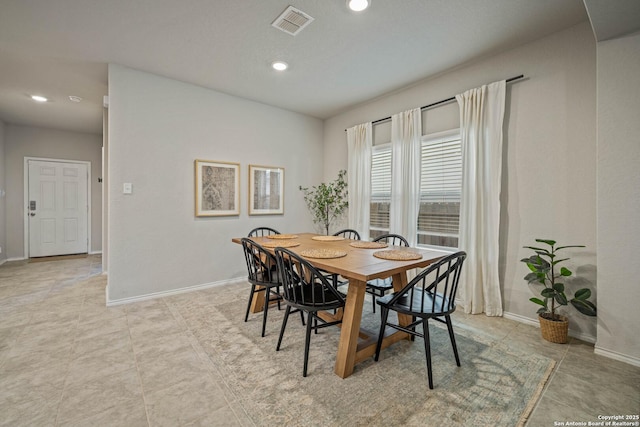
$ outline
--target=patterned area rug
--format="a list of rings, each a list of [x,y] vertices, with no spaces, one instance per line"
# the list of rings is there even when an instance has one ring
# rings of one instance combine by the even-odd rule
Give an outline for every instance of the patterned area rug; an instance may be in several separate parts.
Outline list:
[[[275,351],[280,326],[284,311],[278,311],[275,306],[270,310],[266,337],[260,337],[262,314],[251,314],[247,323],[243,322],[249,290],[246,285],[230,285],[203,291],[203,300],[177,308],[201,347],[217,368],[223,380],[256,425],[353,426],[515,426],[523,424],[531,411],[552,371],[555,362],[545,357],[513,350],[501,343],[483,342],[481,337],[469,336],[469,332],[454,325],[462,367],[456,366],[446,327],[436,322],[431,326],[434,390],[428,388],[424,347],[420,337],[415,342],[403,341],[383,350],[377,364],[372,358],[357,365],[354,374],[343,380],[333,373],[339,334],[338,327],[325,328],[312,335],[307,378],[302,377],[304,341],[304,328],[297,313],[290,317],[281,350]],[[375,331],[379,326],[379,313],[372,314],[370,301],[365,301],[364,325]]]

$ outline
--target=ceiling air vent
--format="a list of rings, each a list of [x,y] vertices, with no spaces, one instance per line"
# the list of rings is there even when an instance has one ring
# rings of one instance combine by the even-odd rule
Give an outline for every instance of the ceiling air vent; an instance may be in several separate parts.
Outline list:
[[[294,36],[296,35],[315,19],[298,9],[290,6],[272,23],[272,26],[282,31]]]

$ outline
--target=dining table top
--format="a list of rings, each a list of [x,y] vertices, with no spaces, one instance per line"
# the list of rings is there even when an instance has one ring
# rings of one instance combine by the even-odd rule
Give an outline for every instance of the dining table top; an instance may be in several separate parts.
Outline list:
[[[351,246],[351,242],[360,242],[352,239],[316,240],[326,238],[322,235],[313,233],[297,233],[293,234],[275,235],[283,237],[275,238],[267,236],[249,238],[260,245],[268,244],[272,246],[280,242],[286,242],[299,245],[285,248],[297,254],[300,254],[317,268],[346,277],[365,282],[378,278],[385,278],[414,268],[425,267],[448,254],[448,252],[432,249],[391,246],[384,248],[359,248]],[[374,256],[374,252],[390,250],[390,249],[415,253],[420,255],[420,259],[406,260],[392,260],[384,259]],[[333,250],[346,252],[346,255],[334,258],[309,258],[300,253],[311,250]],[[232,242],[240,244],[242,238],[233,238]],[[275,248],[265,247],[268,251],[273,252]]]

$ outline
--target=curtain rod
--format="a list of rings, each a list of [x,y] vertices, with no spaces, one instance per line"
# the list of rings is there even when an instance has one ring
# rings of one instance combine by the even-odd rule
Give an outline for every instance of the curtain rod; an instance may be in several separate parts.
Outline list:
[[[424,110],[433,107],[453,101],[457,98],[452,97],[447,99],[432,103],[421,107],[420,110]],[[391,116],[376,120],[372,121],[372,125],[378,124],[386,121],[391,120]],[[524,75],[520,75],[518,76],[512,77],[506,80],[506,83],[510,83],[517,80],[524,78]]]

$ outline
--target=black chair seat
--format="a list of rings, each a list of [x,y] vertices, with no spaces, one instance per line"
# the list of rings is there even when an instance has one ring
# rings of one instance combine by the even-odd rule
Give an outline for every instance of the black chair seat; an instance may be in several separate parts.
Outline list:
[[[308,310],[316,307],[320,310],[325,310],[337,308],[343,305],[344,297],[331,292],[327,292],[322,286],[313,286],[305,285],[294,289],[296,303],[289,302],[293,307],[301,306]]]
[[[375,279],[368,282],[367,283],[367,287],[371,289],[374,289],[379,291],[383,294],[387,291],[393,289],[393,284],[391,278],[386,278],[384,279]]]
[[[455,311],[455,303],[450,310],[451,305],[449,300],[440,294],[435,294],[435,302],[433,293],[426,292],[422,295],[423,291],[420,290],[412,295],[406,294],[395,301],[393,305],[393,310],[405,314],[421,317],[421,315],[433,315],[442,316]],[[377,304],[389,308],[390,306],[389,302],[394,298],[395,294],[388,294],[377,300]]]

